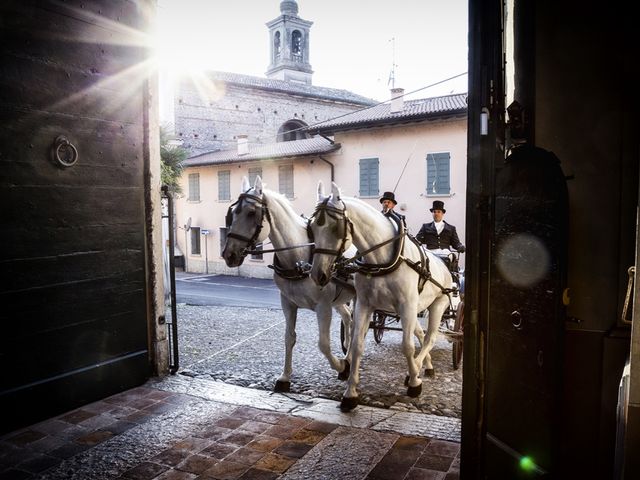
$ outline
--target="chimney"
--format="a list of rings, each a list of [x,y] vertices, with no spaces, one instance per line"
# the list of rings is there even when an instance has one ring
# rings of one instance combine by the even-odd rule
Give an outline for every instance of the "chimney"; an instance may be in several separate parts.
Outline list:
[[[404,108],[404,88],[391,88],[391,96],[390,113],[399,113],[403,112]]]
[[[248,140],[248,135],[237,135],[237,152],[239,156],[245,155],[249,153]]]

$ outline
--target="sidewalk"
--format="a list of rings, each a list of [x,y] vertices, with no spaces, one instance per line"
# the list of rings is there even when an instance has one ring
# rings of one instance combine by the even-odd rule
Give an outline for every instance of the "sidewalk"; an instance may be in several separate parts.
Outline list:
[[[0,479],[61,479],[96,480],[120,478],[134,480],[156,479],[171,480],[213,479],[354,480],[362,479],[387,480],[458,479],[459,459],[460,420],[454,418],[360,406],[350,413],[342,413],[335,401],[291,394],[284,395],[207,380],[177,375],[149,381],[144,385],[21,430],[0,437]]]

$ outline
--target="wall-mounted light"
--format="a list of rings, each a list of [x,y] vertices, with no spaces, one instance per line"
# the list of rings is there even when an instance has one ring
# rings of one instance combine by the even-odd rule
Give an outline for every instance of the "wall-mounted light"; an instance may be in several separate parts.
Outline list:
[[[480,118],[480,136],[484,136],[488,135],[489,112],[489,111],[487,107],[483,107],[481,111]]]

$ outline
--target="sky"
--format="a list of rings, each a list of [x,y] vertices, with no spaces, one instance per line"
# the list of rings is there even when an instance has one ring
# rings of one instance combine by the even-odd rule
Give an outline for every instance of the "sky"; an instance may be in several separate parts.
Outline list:
[[[297,0],[300,18],[314,22],[310,30],[310,63],[314,71],[313,84],[317,86],[340,88],[380,101],[390,99],[390,74],[395,63],[395,87],[404,88],[408,98],[423,98],[467,91],[467,76],[463,75],[454,80],[426,89],[430,85],[466,72],[468,47],[467,0]],[[163,65],[184,72],[192,70],[216,70],[264,77],[269,63],[269,34],[265,24],[280,15],[280,0],[159,0],[159,54]]]

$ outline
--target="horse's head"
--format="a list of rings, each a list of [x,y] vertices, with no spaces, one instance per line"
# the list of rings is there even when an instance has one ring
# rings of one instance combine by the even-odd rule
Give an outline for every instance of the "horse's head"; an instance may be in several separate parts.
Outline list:
[[[222,255],[228,267],[239,267],[243,262],[248,250],[255,248],[256,244],[260,243],[268,236],[270,227],[268,216],[269,216],[263,196],[263,186],[261,178],[258,176],[252,188],[245,176],[242,181],[242,192],[236,201],[229,208],[226,218],[227,235]]]
[[[319,181],[318,194],[318,202],[310,224],[310,227],[315,245],[313,255],[313,262],[310,276],[317,285],[324,286],[330,281],[335,262],[351,244],[351,224],[347,216],[345,204],[341,199],[340,189],[333,182],[331,195],[324,197],[322,183]]]

